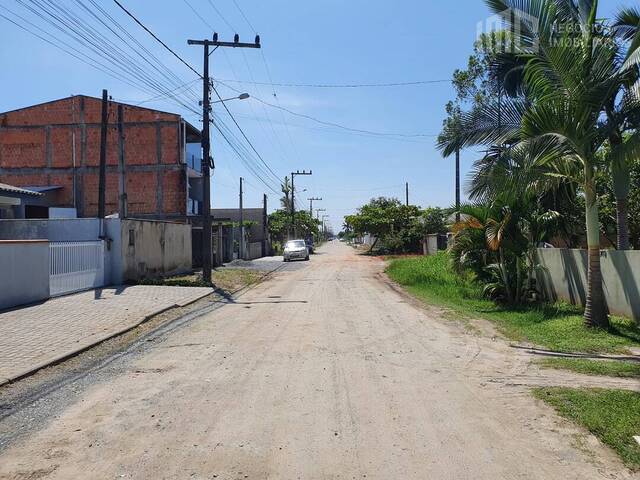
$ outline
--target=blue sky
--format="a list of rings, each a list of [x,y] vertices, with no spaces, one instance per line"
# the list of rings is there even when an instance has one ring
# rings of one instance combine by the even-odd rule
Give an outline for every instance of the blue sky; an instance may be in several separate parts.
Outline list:
[[[228,106],[268,166],[281,177],[296,169],[313,169],[313,176],[298,178],[296,184],[300,206],[308,208],[308,196],[324,198],[315,205],[325,208],[336,231],[342,226],[342,217],[377,195],[404,197],[404,182],[410,182],[410,202],[423,206],[449,206],[453,203],[454,162],[441,158],[433,143],[443,120],[445,103],[454,96],[450,83],[381,88],[324,89],[245,84],[241,81],[308,84],[368,84],[450,79],[454,69],[464,67],[475,39],[477,24],[489,15],[482,0],[447,1],[431,0],[382,1],[378,0],[265,1],[249,0],[187,0],[203,18],[198,18],[184,0],[121,0],[135,14],[200,72],[202,48],[187,46],[187,38],[210,38],[212,26],[222,38],[231,40],[236,31],[244,41],[252,41],[255,28],[261,35],[263,50],[218,49],[212,56],[211,75],[236,89],[298,113],[361,130],[434,136],[392,138],[358,134],[326,126],[267,106],[254,99],[229,102]],[[99,95],[103,87],[116,99],[140,101],[154,96],[90,67],[0,18],[1,90],[12,94],[0,96],[0,112],[74,94]],[[236,207],[238,176],[246,177],[245,206],[260,206],[263,193],[268,193],[271,208],[276,206],[279,198],[242,164],[219,135],[214,136],[213,150],[216,166],[212,186],[214,207]],[[196,76],[150,39],[109,0],[96,1],[185,82],[193,81]],[[143,105],[180,113],[200,129],[199,117],[164,98]],[[33,19],[15,0],[0,0],[0,14],[8,9]],[[463,175],[478,154],[470,150],[463,153]],[[620,3],[601,0],[603,14],[611,14]],[[222,84],[219,92],[226,98],[236,94]],[[223,120],[231,126],[231,120],[220,111]],[[200,92],[200,84],[194,83],[194,92]],[[265,175],[262,179],[277,188]],[[60,0],[71,5],[74,0]]]

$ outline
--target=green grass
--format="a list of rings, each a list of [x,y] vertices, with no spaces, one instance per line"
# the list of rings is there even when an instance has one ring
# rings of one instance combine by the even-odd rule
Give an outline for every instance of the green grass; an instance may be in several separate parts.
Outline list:
[[[566,358],[549,358],[538,362],[542,367],[566,370],[588,375],[601,376],[607,376],[625,378],[633,378],[640,377],[640,363],[629,361],[615,361],[597,360]]]
[[[583,325],[582,312],[573,306],[563,304],[532,306],[511,309],[497,305],[483,297],[481,287],[468,276],[461,276],[452,271],[448,255],[443,252],[435,256],[392,259],[387,269],[387,273],[392,279],[405,287],[409,293],[426,302],[447,307],[462,315],[484,318],[494,322],[507,337],[516,341],[527,342],[556,351],[567,352],[626,352],[627,348],[640,346],[640,328],[631,320],[620,318],[612,318],[612,331],[588,329]]]
[[[620,390],[582,389],[558,388],[552,387],[534,389],[534,395],[555,408],[559,414],[576,422],[586,428],[604,443],[612,448],[617,452],[628,467],[634,470],[640,470],[640,446],[632,437],[640,434],[640,393]]]

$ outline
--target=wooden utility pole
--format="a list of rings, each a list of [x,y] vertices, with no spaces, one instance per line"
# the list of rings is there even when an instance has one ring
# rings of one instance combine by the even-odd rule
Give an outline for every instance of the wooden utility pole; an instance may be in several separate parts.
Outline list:
[[[244,260],[244,224],[243,201],[243,179],[244,178],[240,177],[239,190],[239,211],[240,225],[239,229],[240,233],[239,250],[239,258]]]
[[[188,45],[198,45],[204,47],[203,77],[203,101],[202,99],[203,113],[202,146],[203,150],[202,166],[203,182],[203,251],[202,261],[203,265],[203,278],[205,282],[211,283],[211,265],[212,261],[211,242],[211,213],[210,190],[210,180],[211,174],[210,170],[213,166],[211,161],[210,134],[210,115],[211,111],[210,92],[211,85],[209,74],[209,48],[212,46],[216,48],[221,47],[246,48],[261,48],[260,43],[260,37],[256,36],[255,43],[239,43],[239,35],[235,34],[234,42],[222,42],[218,41],[218,34],[214,32],[212,40],[188,40]]]
[[[409,206],[409,184],[410,183],[406,182],[405,188],[406,206]]]
[[[316,198],[315,197],[311,198],[307,198],[310,202],[310,216],[313,217],[313,202],[316,201],[321,201],[324,199],[320,198]]]
[[[306,172],[306,170],[301,171],[297,170],[296,172],[291,172],[291,216],[293,235],[294,239],[297,235],[295,220],[295,185],[294,180],[296,175],[312,175],[312,171]]]
[[[98,203],[98,218],[104,219],[105,215],[105,199],[106,177],[106,159],[107,137],[108,109],[108,93],[106,89],[103,89],[102,94],[101,134],[100,141],[99,170]]]
[[[117,112],[118,120],[118,130],[119,152],[119,163],[118,167],[119,173],[119,218],[126,218],[128,214],[127,209],[126,177],[125,158],[125,146],[124,123],[124,106],[119,103]]]

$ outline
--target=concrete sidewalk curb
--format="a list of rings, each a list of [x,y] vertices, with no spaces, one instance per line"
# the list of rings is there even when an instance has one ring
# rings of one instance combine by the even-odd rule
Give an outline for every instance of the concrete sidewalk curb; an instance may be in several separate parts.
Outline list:
[[[175,308],[181,308],[192,304],[212,294],[217,294],[217,289],[211,289],[211,291],[198,296],[198,297],[188,301],[176,303],[170,306],[159,309],[132,323],[118,330],[96,338],[62,354],[56,356],[28,368],[16,374],[6,378],[4,377],[0,378],[0,387],[13,383],[33,374],[42,369],[62,362],[70,358],[80,354],[102,343],[119,336],[141,325],[157,315],[164,313]],[[272,274],[283,268],[283,264],[265,273],[261,279],[254,284],[245,286],[228,294],[231,296],[239,296],[243,294],[247,291],[263,282]]]
[[[162,308],[148,314],[142,318],[118,330],[96,338],[66,352],[34,365],[18,373],[7,378],[0,378],[0,387],[12,383],[28,376],[46,367],[54,365],[79,354],[97,345],[127,332],[150,320],[153,317],[175,308],[185,307],[198,301],[207,296],[216,293],[212,288],[209,293],[204,293],[189,301],[176,303],[170,306]]]

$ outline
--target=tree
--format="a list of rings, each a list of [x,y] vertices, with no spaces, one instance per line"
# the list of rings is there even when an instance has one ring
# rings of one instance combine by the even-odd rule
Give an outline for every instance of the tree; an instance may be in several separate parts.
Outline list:
[[[633,155],[620,152],[621,146],[629,137],[624,134],[630,129],[637,130],[640,126],[640,115],[637,104],[637,83],[638,77],[637,68],[628,72],[627,82],[621,86],[621,95],[613,95],[606,109],[608,124],[608,134],[610,150],[609,162],[612,179],[612,191],[616,197],[617,248],[621,250],[630,249],[629,208],[628,202],[632,184],[630,173],[631,166],[636,159]],[[626,8],[619,12],[615,21],[613,31],[619,41],[626,43],[627,51],[625,60],[631,64],[638,63],[638,45],[640,45],[640,10],[633,8]],[[616,104],[618,98],[622,99]]]
[[[281,185],[281,190],[283,195],[280,199],[282,209],[286,212],[292,212],[291,201],[291,183],[289,177],[285,175],[284,181]]]
[[[602,212],[602,232],[605,237],[610,238],[616,233],[616,228],[618,223],[617,219],[619,211],[618,202],[614,188],[614,181],[612,176],[604,176],[601,180],[598,191]],[[630,212],[640,212],[640,158],[634,161],[630,162],[628,178],[629,176],[630,190],[627,199],[627,205]],[[640,251],[640,217],[635,214],[629,216],[628,220],[629,240],[629,247]]]
[[[420,221],[424,234],[447,234],[446,218],[449,211],[438,207],[428,207],[421,212],[420,217]]]
[[[421,239],[421,234],[416,228],[420,214],[419,208],[415,206],[406,206],[395,198],[380,197],[372,200],[367,204],[361,207],[356,214],[345,217],[345,222],[354,233],[362,235],[369,234],[376,238],[371,250],[380,242],[393,251],[406,251],[415,250]]]
[[[490,202],[463,206],[460,211],[465,218],[453,226],[454,240],[451,250],[456,270],[469,269],[475,273],[477,279],[485,285],[485,294],[495,300],[511,304],[517,304],[537,298],[538,294],[535,279],[535,273],[538,268],[536,250],[540,242],[546,241],[557,231],[560,215],[557,211],[542,209],[533,198],[511,196],[504,195]]]
[[[292,223],[291,212],[281,209],[270,214],[268,220],[269,232],[272,240],[282,244],[287,240],[289,231],[292,231]],[[295,224],[297,232],[304,238],[312,237],[318,239],[320,234],[319,227],[319,222],[310,215],[308,211],[304,210],[295,212]]]
[[[604,143],[600,120],[613,95],[620,90],[629,68],[620,66],[617,61],[620,57],[617,45],[611,42],[597,41],[598,24],[597,15],[598,2],[585,0],[570,2],[547,0],[524,2],[517,0],[486,0],[489,7],[497,13],[510,9],[513,14],[506,20],[508,31],[518,35],[517,45],[538,45],[537,49],[522,50],[517,54],[527,62],[524,71],[526,102],[508,102],[514,113],[511,123],[503,121],[505,111],[501,104],[483,105],[480,113],[476,112],[464,119],[465,127],[463,134],[465,144],[484,144],[522,148],[530,151],[536,164],[548,169],[548,176],[567,178],[579,183],[585,198],[585,212],[588,249],[588,282],[587,301],[584,315],[586,324],[595,327],[608,327],[609,323],[605,305],[600,264],[600,233],[596,178],[602,166],[598,162],[597,153]],[[620,147],[619,156],[635,144],[635,140]],[[538,18],[537,29],[529,28],[532,16]]]

